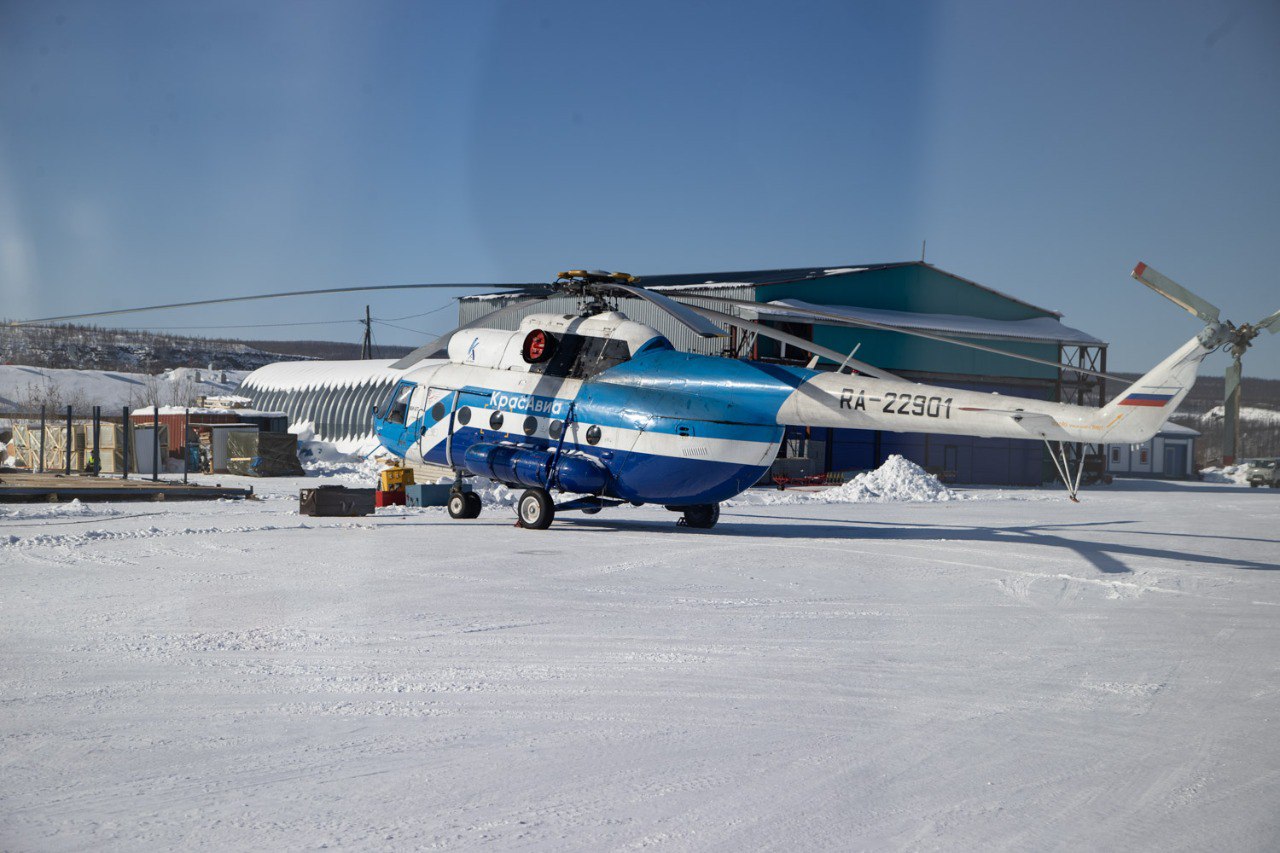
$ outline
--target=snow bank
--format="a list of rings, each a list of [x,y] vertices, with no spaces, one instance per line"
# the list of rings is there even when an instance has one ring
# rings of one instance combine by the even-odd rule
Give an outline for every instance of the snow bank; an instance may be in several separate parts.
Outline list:
[[[775,492],[750,494],[726,503],[732,505],[739,503],[762,503],[768,505],[822,503],[828,504],[857,503],[936,502],[961,500],[961,497],[915,463],[895,454],[890,456],[876,471],[864,473],[841,485],[818,492]]]

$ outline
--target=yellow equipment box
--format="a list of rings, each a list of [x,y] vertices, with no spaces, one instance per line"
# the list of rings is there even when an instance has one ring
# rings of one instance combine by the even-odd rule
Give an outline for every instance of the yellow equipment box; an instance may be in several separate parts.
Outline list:
[[[380,472],[381,491],[403,491],[405,486],[414,484],[414,473],[412,469],[400,466],[396,466],[385,469]]]

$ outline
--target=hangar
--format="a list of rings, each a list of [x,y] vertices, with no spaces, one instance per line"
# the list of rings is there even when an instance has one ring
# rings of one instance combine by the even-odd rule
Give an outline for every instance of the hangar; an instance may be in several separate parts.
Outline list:
[[[641,276],[644,285],[716,310],[728,310],[841,352],[857,352],[857,358],[909,379],[967,389],[1097,406],[1104,395],[1103,380],[1075,371],[1074,367],[1106,372],[1106,342],[1061,323],[1061,315],[921,261],[900,263]],[[1038,486],[1052,475],[1042,444],[1030,441],[853,430],[791,429],[772,473],[799,476],[876,468],[891,454],[900,454],[955,483]],[[811,360],[807,352],[731,329],[728,341],[702,339],[640,299],[618,299],[619,310],[665,334],[676,348],[703,354],[753,358],[803,366]],[[849,326],[792,322],[786,306],[817,306],[863,320],[910,327],[917,335]],[[473,322],[515,298],[504,294],[487,294],[460,298],[459,324]],[[504,327],[515,329],[522,314],[552,311],[575,312],[578,303],[572,297],[557,297],[505,318]],[[994,351],[981,351],[922,337],[932,332],[968,340]],[[755,304],[726,309],[723,303],[697,300],[699,294],[737,299]],[[1052,364],[1038,364],[999,356],[1001,350],[1037,357]],[[836,369],[836,364],[820,363],[818,369]]]
[[[772,326],[840,352],[857,352],[857,358],[909,379],[962,388],[1096,406],[1105,395],[1103,380],[1075,371],[1075,367],[1106,372],[1106,343],[1062,323],[1060,314],[922,262],[641,276],[643,285],[678,294],[686,300]],[[957,484],[1038,485],[1053,475],[1042,444],[1031,441],[816,428],[790,430],[771,473],[801,476],[877,468],[890,454],[900,454]],[[390,370],[391,361],[289,362],[265,366],[247,377],[240,391],[258,407],[289,412],[293,423],[307,422],[322,439],[353,445],[372,438],[370,407],[386,395],[403,372]],[[619,311],[662,332],[678,350],[803,365],[811,360],[807,352],[733,329],[728,339],[704,340],[640,299],[617,299]],[[911,328],[915,335],[843,325],[799,322],[787,313],[787,307],[821,306],[849,317]],[[465,296],[459,300],[459,325],[474,322],[518,297],[505,294]],[[577,312],[576,298],[556,297],[505,317],[497,326],[514,330],[525,313]],[[988,348],[985,352],[927,338],[931,332],[961,338]],[[725,308],[723,303],[697,300],[699,295],[735,298],[751,304]],[[1045,365],[1000,356],[1002,350],[1041,358]],[[818,369],[837,369],[834,363],[819,363]]]

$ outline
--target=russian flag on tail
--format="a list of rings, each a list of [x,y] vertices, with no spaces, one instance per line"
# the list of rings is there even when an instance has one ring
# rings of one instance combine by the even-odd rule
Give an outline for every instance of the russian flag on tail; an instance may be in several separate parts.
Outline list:
[[[1118,403],[1121,405],[1130,406],[1163,407],[1175,396],[1171,394],[1135,393],[1126,396]]]

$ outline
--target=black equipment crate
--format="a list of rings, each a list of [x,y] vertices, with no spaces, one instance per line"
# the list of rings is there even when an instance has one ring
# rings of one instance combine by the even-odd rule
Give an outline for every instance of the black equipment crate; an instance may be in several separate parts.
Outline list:
[[[349,488],[342,486],[321,486],[317,488],[299,490],[299,511],[301,515],[316,516],[337,516],[344,517],[372,515],[375,507],[374,500],[375,488]]]

